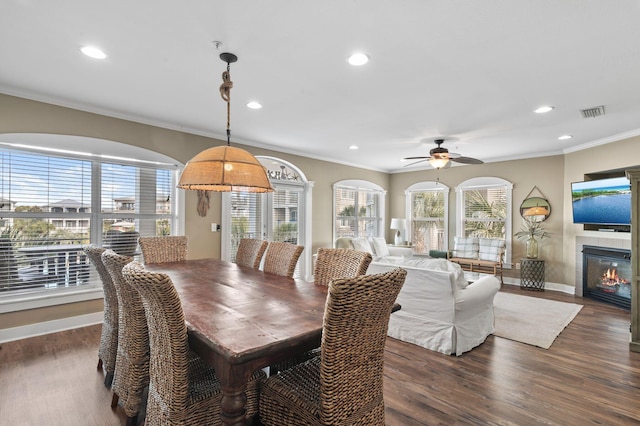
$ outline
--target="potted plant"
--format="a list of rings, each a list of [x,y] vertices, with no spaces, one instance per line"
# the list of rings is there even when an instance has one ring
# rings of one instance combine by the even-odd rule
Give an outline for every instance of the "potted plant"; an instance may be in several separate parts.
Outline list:
[[[538,257],[538,241],[550,235],[546,232],[541,221],[537,221],[532,218],[524,218],[522,229],[514,234],[517,239],[526,241],[526,257],[534,259]]]

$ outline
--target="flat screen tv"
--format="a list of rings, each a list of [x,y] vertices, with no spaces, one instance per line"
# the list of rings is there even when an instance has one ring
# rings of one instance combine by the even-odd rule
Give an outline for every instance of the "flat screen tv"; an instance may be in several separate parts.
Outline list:
[[[573,222],[577,224],[612,225],[631,225],[631,193],[629,180],[625,177],[619,177],[571,183],[572,199]]]

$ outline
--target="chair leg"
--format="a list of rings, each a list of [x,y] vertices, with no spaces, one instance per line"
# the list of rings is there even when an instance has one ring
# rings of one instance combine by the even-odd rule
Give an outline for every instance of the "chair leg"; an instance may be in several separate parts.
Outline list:
[[[113,380],[114,374],[113,372],[107,372],[104,383],[106,387],[110,388],[112,384]]]
[[[99,358],[97,366],[97,370],[102,371],[103,364],[102,359]]]
[[[137,424],[137,420],[138,414],[137,414],[133,416],[127,416],[126,426],[136,426]]]
[[[112,397],[111,408],[116,408],[118,404],[119,398],[118,394],[114,392]]]

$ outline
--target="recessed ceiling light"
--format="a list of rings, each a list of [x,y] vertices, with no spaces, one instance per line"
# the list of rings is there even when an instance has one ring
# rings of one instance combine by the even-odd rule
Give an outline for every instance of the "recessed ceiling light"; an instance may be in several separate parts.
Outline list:
[[[354,66],[360,66],[366,64],[369,60],[369,56],[363,53],[355,53],[348,57],[348,63]]]
[[[563,135],[557,138],[560,140],[567,140],[572,138],[574,136],[566,134],[568,135]]]
[[[352,145],[350,146],[349,147],[350,150],[356,150],[360,148],[356,145]]]
[[[256,101],[251,101],[247,103],[247,107],[251,109],[261,109],[263,105]]]
[[[81,48],[80,47],[81,52],[87,56],[97,59],[103,59],[107,58],[107,55],[100,49],[94,46],[85,46]]]
[[[536,113],[545,113],[549,112],[555,108],[552,106],[542,106],[533,111]]]

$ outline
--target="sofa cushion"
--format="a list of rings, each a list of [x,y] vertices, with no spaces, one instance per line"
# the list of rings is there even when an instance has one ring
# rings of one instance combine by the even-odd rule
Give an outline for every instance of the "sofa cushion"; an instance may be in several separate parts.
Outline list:
[[[382,257],[389,256],[390,254],[389,249],[384,238],[380,237],[373,237],[371,241],[373,248],[375,251],[375,255],[378,257]]]
[[[500,239],[480,238],[478,239],[479,245],[479,260],[483,260],[497,262],[501,262],[501,257],[506,245],[505,240]]]
[[[479,249],[479,243],[478,238],[470,237],[466,238],[458,237],[454,237],[454,244],[453,257],[466,258],[478,259]]]
[[[364,237],[360,237],[356,238],[352,238],[352,242],[354,250],[367,252],[371,254],[372,255],[374,254],[370,243],[368,239]]]

